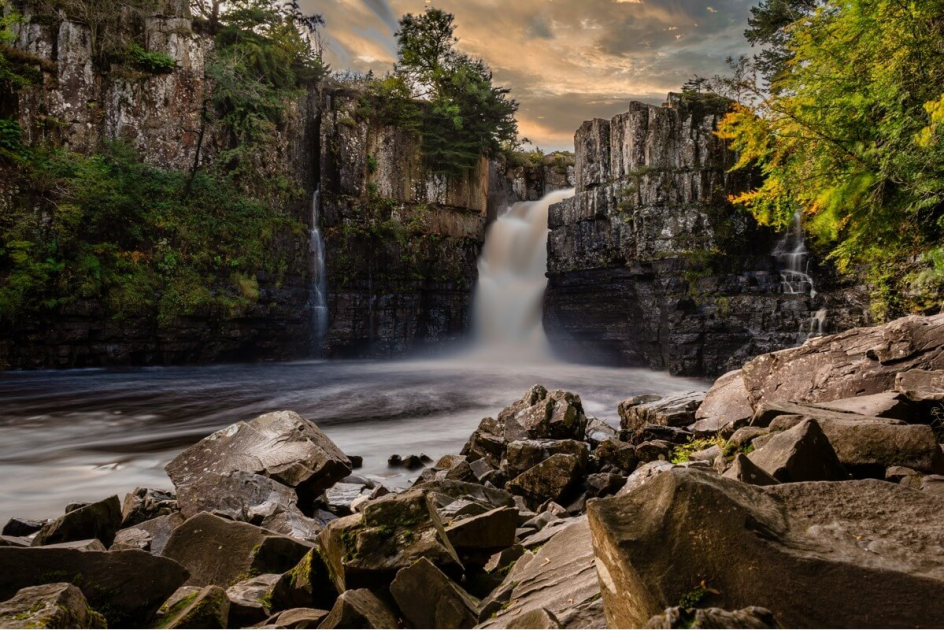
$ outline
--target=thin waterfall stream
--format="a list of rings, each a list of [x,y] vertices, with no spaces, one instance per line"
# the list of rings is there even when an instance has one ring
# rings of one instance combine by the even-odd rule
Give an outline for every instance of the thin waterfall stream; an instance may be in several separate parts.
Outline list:
[[[327,286],[325,259],[325,245],[320,226],[320,185],[315,188],[313,195],[311,213],[311,225],[309,237],[310,275],[309,305],[311,312],[311,330],[312,334],[311,349],[311,356],[321,356],[328,323]]]
[[[814,282],[809,273],[810,256],[802,226],[800,214],[796,213],[789,229],[778,242],[773,252],[781,277],[781,286],[784,294],[796,296],[808,296],[811,304],[811,315],[807,325],[801,325],[797,340],[801,343],[812,337],[822,335],[827,313],[826,308],[816,309],[812,306],[817,296]]]

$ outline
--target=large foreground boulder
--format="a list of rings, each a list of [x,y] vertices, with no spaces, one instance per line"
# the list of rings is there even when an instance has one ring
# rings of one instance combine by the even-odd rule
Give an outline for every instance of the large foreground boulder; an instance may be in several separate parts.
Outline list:
[[[20,589],[55,582],[71,583],[79,588],[92,608],[101,612],[106,616],[109,627],[138,627],[147,623],[159,606],[187,580],[189,574],[185,568],[171,559],[154,556],[146,552],[137,550],[102,552],[47,547],[31,548],[0,548],[0,602],[13,597]]]
[[[187,586],[202,586],[215,585],[225,588],[248,576],[269,573],[283,573],[293,568],[311,547],[298,541],[249,524],[226,520],[207,513],[202,513],[188,520],[174,531],[163,551],[163,556],[176,561],[191,573]]]
[[[665,609],[700,594],[701,604],[731,610],[754,606],[766,607],[785,627],[936,627],[944,617],[944,602],[939,595],[944,584],[944,522],[940,520],[944,499],[884,482],[875,480],[784,484],[759,488],[695,469],[670,468],[628,494],[589,503],[588,513],[609,627],[640,627]]]
[[[182,453],[164,468],[176,487],[188,485],[207,473],[223,475],[236,472],[253,473],[264,476],[296,490],[302,506],[351,473],[352,465],[342,451],[313,423],[293,411],[279,411],[260,416],[248,422],[240,422],[214,433]]]
[[[90,608],[84,595],[76,586],[64,583],[53,583],[21,589],[13,598],[0,604],[0,628],[107,628],[105,617]]]

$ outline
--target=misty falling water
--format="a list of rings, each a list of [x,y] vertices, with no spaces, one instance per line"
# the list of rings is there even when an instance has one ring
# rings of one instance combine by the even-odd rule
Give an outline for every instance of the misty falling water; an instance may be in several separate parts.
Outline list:
[[[322,347],[327,329],[328,317],[326,271],[325,258],[325,246],[320,226],[320,186],[315,189],[313,196],[311,212],[311,226],[309,235],[310,277],[309,306],[311,310],[311,329],[312,335],[311,352],[312,356],[321,356],[323,351]]]
[[[799,296],[808,296],[812,304],[817,295],[814,282],[809,273],[810,256],[802,226],[800,214],[796,213],[793,218],[790,228],[778,242],[773,252],[780,272],[782,289],[785,294]],[[810,319],[806,325],[802,325],[798,333],[798,341],[802,342],[812,337],[822,335],[827,313],[826,309],[811,310]]]

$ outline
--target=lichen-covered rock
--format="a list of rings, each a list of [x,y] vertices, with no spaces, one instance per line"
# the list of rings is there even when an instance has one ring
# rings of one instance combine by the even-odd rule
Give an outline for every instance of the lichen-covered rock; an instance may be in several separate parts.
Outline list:
[[[314,423],[291,411],[280,411],[262,415],[248,422],[238,422],[205,438],[182,453],[164,468],[176,487],[192,484],[207,473],[226,474],[237,472],[252,473],[264,476],[296,490],[302,506],[352,472],[351,464],[344,454]]]
[[[285,629],[306,628],[319,628],[321,623],[326,619],[329,614],[328,610],[305,608],[295,608],[274,614],[262,625],[256,627],[269,628]]]
[[[361,588],[382,588],[388,586],[399,570],[411,565],[419,558],[426,558],[449,575],[458,575],[463,567],[450,543],[434,507],[429,504],[426,489],[415,489],[408,492],[386,496],[367,504],[362,513],[332,521],[319,537],[325,561],[338,592]]]
[[[505,485],[508,491],[524,498],[528,506],[533,509],[550,500],[560,503],[576,486],[584,469],[581,459],[574,455],[560,453],[552,456],[511,480]]]
[[[293,568],[311,547],[301,542],[249,524],[225,520],[207,513],[201,513],[189,519],[182,525],[175,529],[163,551],[163,557],[172,559],[186,567],[190,574],[186,586],[200,586],[217,585],[225,588],[250,575],[269,573],[282,573]]]
[[[104,617],[90,608],[84,595],[75,585],[63,583],[53,583],[21,589],[12,599],[0,603],[0,627],[7,628],[108,628],[107,623]]]
[[[390,592],[404,618],[416,628],[472,628],[477,622],[477,610],[478,602],[425,558],[421,558],[412,565],[399,571],[390,586]]]
[[[47,523],[36,535],[32,542],[32,546],[40,546],[91,539],[98,539],[107,547],[112,544],[121,522],[121,505],[116,495],[102,501],[90,504],[68,512],[54,521]]]
[[[388,629],[398,627],[397,617],[387,605],[369,590],[365,589],[354,589],[342,593],[329,613],[318,628],[324,629],[345,628]]]
[[[229,627],[228,622],[230,603],[225,591],[220,586],[210,585],[201,589],[186,587],[169,599],[160,609],[157,628],[177,628],[186,629],[191,628],[224,629]]]
[[[121,528],[128,528],[143,522],[174,513],[178,510],[175,492],[144,488],[136,488],[133,492],[126,495],[121,508],[122,519]]]
[[[310,608],[330,610],[338,596],[338,592],[331,578],[329,569],[320,549],[316,548],[309,551],[294,568],[282,575],[271,590],[269,601],[272,612],[294,608]]]
[[[181,513],[186,519],[202,512],[209,512],[234,520],[259,524],[268,517],[285,512],[300,512],[296,506],[298,500],[295,491],[291,488],[262,475],[241,471],[234,471],[223,474],[208,472],[195,477],[191,481],[177,485],[177,495]]]
[[[639,462],[635,447],[631,444],[614,437],[609,437],[600,442],[593,452],[600,465],[602,470],[607,471],[611,469],[628,475],[635,469]]]
[[[532,468],[552,456],[561,453],[575,456],[580,460],[582,466],[586,466],[590,449],[586,442],[568,439],[566,440],[518,440],[507,443],[505,458],[502,463],[501,470],[508,478],[512,478]]]
[[[841,625],[860,627],[929,627],[944,617],[944,603],[937,596],[944,581],[944,552],[939,545],[944,527],[937,515],[944,507],[943,499],[881,481],[795,483],[756,487],[693,468],[670,468],[628,494],[589,503],[588,513],[608,626],[613,627],[642,627],[651,618],[697,593],[701,606],[716,606],[730,611],[756,605],[768,609],[784,627],[830,627]],[[809,575],[829,576],[828,589]],[[711,532],[711,536],[693,536],[691,532]]]
[[[485,554],[487,558],[495,552],[511,546],[515,540],[515,533],[518,523],[518,512],[517,508],[501,507],[480,514],[452,522],[445,530],[447,536],[454,549],[460,554],[472,553]]]
[[[675,427],[687,427],[695,422],[696,412],[706,397],[704,392],[689,392],[669,395],[653,401],[638,403],[633,399],[621,402],[618,409],[621,420],[621,431],[635,431],[647,425],[657,425]]]
[[[253,626],[267,619],[272,608],[271,601],[272,589],[282,576],[276,574],[263,574],[237,583],[226,589],[226,595],[229,600],[229,627],[242,628]]]
[[[502,428],[506,442],[530,439],[583,440],[587,422],[579,396],[559,390],[549,392],[543,386],[535,385],[518,401],[501,412],[498,417],[498,422]]]

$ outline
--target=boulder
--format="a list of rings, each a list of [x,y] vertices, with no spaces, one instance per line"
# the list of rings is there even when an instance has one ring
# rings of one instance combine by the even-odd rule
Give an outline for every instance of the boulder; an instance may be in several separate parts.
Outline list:
[[[131,527],[145,521],[168,515],[178,511],[178,507],[175,493],[171,491],[142,488],[138,487],[133,492],[126,495],[121,508],[122,520],[121,525],[122,529]]]
[[[897,374],[917,370],[944,370],[944,314],[929,317],[909,316],[878,327],[853,329],[838,334],[811,339],[803,346],[757,357],[743,367],[743,377],[751,406],[756,408],[760,402],[822,402],[880,393],[894,390]]]
[[[127,529],[120,530],[117,534],[113,543],[109,549],[116,550],[139,549],[145,551],[150,551],[152,540],[151,534],[142,529],[132,527]]]
[[[747,455],[751,462],[774,478],[783,483],[810,481],[836,481],[850,479],[849,474],[841,464],[829,441],[816,421],[804,420],[792,428],[776,434],[763,446]]]
[[[324,528],[328,521],[318,516],[317,511],[314,518],[310,518],[296,510],[292,510],[270,515],[263,519],[261,526],[265,529],[294,538],[299,540],[313,542]]]
[[[437,506],[444,506],[443,497],[448,497],[454,500],[464,499],[485,505],[490,509],[498,507],[516,507],[515,499],[509,492],[501,489],[488,487],[475,483],[470,483],[453,480],[438,480],[423,484],[421,488],[431,496],[435,495]]]
[[[340,595],[328,615],[322,622],[319,628],[326,629],[340,628],[389,629],[398,627],[397,617],[389,607],[368,589],[355,589],[344,592]]]
[[[743,449],[751,445],[754,439],[762,435],[769,433],[769,429],[761,427],[748,426],[737,429],[728,440],[727,444],[732,445],[739,449]]]
[[[186,587],[170,598],[160,609],[158,628],[175,628],[188,629],[192,628],[221,629],[228,628],[230,602],[224,590],[218,586],[212,585],[199,589],[192,587]]]
[[[598,498],[614,494],[620,490],[626,483],[626,477],[618,474],[610,473],[600,473],[587,476],[586,482],[588,498]]]
[[[33,548],[21,548],[7,547],[0,550],[0,602],[13,597],[20,589],[55,582],[71,583],[80,589],[92,608],[105,614],[109,627],[135,627],[146,623],[166,599],[187,580],[189,574],[185,568],[171,559],[159,557],[137,550],[98,552],[43,547]]]
[[[52,583],[20,589],[12,599],[0,603],[0,627],[5,628],[107,628],[107,622],[103,616],[91,609],[81,590],[72,584],[62,583]]]
[[[31,542],[29,538],[23,537],[0,535],[0,547],[29,547]]]
[[[412,565],[399,571],[390,586],[390,592],[404,618],[415,628],[472,628],[477,622],[477,610],[478,602],[426,559],[421,558]]]
[[[201,587],[211,585],[226,587],[250,575],[269,573],[283,573],[293,568],[311,547],[295,540],[246,523],[228,521],[207,513],[201,513],[189,519],[174,531],[163,551],[163,556],[177,561],[191,573],[186,585]]]
[[[519,440],[507,443],[505,456],[501,468],[508,478],[513,478],[539,464],[554,455],[563,453],[577,457],[581,464],[585,468],[589,455],[589,447],[585,442],[574,440]]]
[[[675,427],[685,427],[695,423],[695,413],[706,397],[706,392],[687,392],[669,395],[650,402],[636,403],[636,399],[631,399],[620,403],[618,409],[621,420],[621,431],[635,431],[648,424]]]
[[[244,628],[255,625],[267,619],[269,615],[268,604],[272,589],[282,576],[275,574],[264,574],[242,581],[226,589],[226,595],[229,600],[229,627]]]
[[[755,464],[743,453],[736,454],[736,456],[730,468],[724,473],[724,477],[750,484],[760,486],[776,485],[780,482]]]
[[[670,460],[674,451],[674,444],[663,440],[653,440],[640,443],[636,448],[637,457],[641,463],[649,463],[655,461],[666,460]]]
[[[920,403],[939,403],[944,402],[944,370],[940,369],[934,370],[912,369],[913,370],[898,373],[895,378],[894,388],[903,394],[908,400]]]
[[[741,369],[728,373],[717,379],[706,395],[704,400],[695,413],[695,423],[693,429],[696,434],[703,435],[713,435],[719,432],[728,435],[740,427],[746,425],[753,415],[753,408],[746,388]]]
[[[269,628],[285,628],[289,629],[304,628],[318,628],[325,618],[327,618],[329,611],[325,610],[306,608],[295,608],[274,614],[262,625],[256,627]]]
[[[757,605],[768,609],[784,627],[929,627],[944,619],[944,601],[938,596],[944,583],[944,524],[938,516],[944,508],[944,499],[876,480],[785,484],[758,488],[695,469],[673,468],[628,494],[592,502],[588,510],[608,626],[613,627],[641,627],[653,616],[697,594],[700,604],[731,610]],[[711,532],[702,537],[691,532]]]
[[[351,463],[343,453],[315,424],[291,411],[280,411],[262,415],[248,422],[239,422],[209,436],[182,453],[164,468],[176,487],[192,483],[207,473],[225,474],[239,472],[260,474],[297,491],[300,505],[305,506],[317,496],[351,473]]]
[[[241,471],[235,471],[223,474],[209,473],[193,478],[188,482],[177,486],[177,501],[184,517],[189,518],[203,512],[211,513],[233,520],[260,524],[266,518],[282,512],[295,511],[301,514],[296,505],[298,499],[294,490],[265,476]]]
[[[686,444],[694,438],[694,433],[681,428],[649,424],[635,430],[629,431],[622,431],[620,435],[620,439],[637,446],[646,442],[655,441],[660,441],[678,445]]]
[[[91,539],[98,539],[107,547],[112,544],[121,522],[121,505],[116,495],[102,501],[86,505],[69,512],[55,520],[44,525],[33,539],[32,546],[43,546],[52,544]]]
[[[614,438],[618,437],[619,431],[604,421],[588,415],[588,421],[585,433],[585,440],[594,448],[601,442],[609,438]]]
[[[718,608],[696,609],[688,609],[677,607],[667,609],[662,613],[651,618],[645,627],[652,629],[697,628],[714,629],[776,629],[781,627],[769,610],[754,606],[734,611],[726,611]]]
[[[161,555],[174,530],[185,522],[186,519],[178,512],[170,514],[136,524],[133,529],[142,530],[149,534],[151,538],[149,549],[154,555]]]
[[[524,546],[516,544],[492,555],[484,566],[484,570],[489,573],[497,573],[507,572],[511,567],[525,552]]]
[[[537,384],[527,392],[524,397],[501,412],[498,417],[498,424],[501,428],[506,442],[529,439],[583,440],[587,424],[587,420],[579,396],[561,390],[549,391]]]
[[[561,453],[552,456],[506,483],[507,490],[524,498],[528,506],[534,509],[549,500],[560,503],[577,484],[584,469],[583,463],[579,457]]]
[[[496,469],[500,466],[504,455],[505,441],[503,428],[498,421],[488,416],[480,422],[479,426],[472,434],[469,440],[464,446],[461,453],[471,463],[481,459],[487,461],[491,467]]]
[[[350,515],[353,511],[352,506],[355,501],[360,497],[370,493],[370,489],[365,485],[358,483],[342,483],[336,484],[325,493],[326,503],[325,507],[329,511],[340,516]]]
[[[270,601],[272,610],[280,610],[298,608],[330,609],[337,598],[338,593],[331,579],[328,567],[319,549],[311,549],[297,565],[278,579],[271,591]]]
[[[364,506],[363,512],[331,522],[319,537],[325,560],[338,592],[361,588],[382,588],[388,586],[398,571],[413,564],[417,559],[424,557],[448,574],[457,576],[462,570],[462,565],[450,543],[434,507],[428,502],[426,489],[416,489],[404,493],[385,496]]]
[[[920,411],[916,405],[900,392],[884,392],[876,394],[860,396],[826,402],[812,403],[811,407],[832,411],[856,414],[862,416],[896,419],[908,422],[921,422]]]
[[[445,532],[452,546],[460,554],[486,554],[486,558],[490,556],[495,552],[511,546],[515,539],[515,532],[518,522],[518,512],[517,508],[500,507],[479,515],[455,521],[446,528]]]
[[[628,475],[634,470],[639,463],[635,448],[632,444],[620,440],[614,437],[610,437],[599,442],[593,453],[599,463],[601,470],[621,472]]]
[[[523,555],[509,572],[502,588],[507,591],[504,603],[482,609],[480,628],[509,628],[512,620],[528,612],[544,609],[556,617],[563,628],[601,628],[606,626],[600,599],[600,586],[597,578],[589,528],[585,517],[575,520],[557,533],[536,553]]]
[[[7,522],[0,533],[0,535],[6,536],[23,537],[29,536],[39,531],[47,523],[44,521],[39,521],[28,519],[14,517]]]

